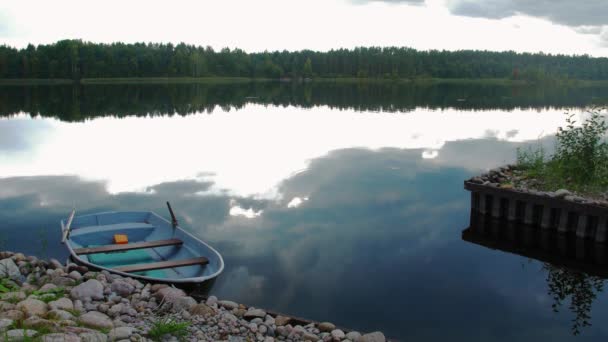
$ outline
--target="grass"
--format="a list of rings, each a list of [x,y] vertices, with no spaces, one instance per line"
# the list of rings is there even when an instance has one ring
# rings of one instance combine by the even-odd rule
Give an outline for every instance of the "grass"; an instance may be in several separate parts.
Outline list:
[[[589,111],[590,117],[580,125],[576,125],[573,114],[567,114],[566,127],[560,127],[556,135],[557,139],[556,152],[549,157],[543,147],[539,145],[535,148],[517,149],[517,166],[523,173],[523,178],[533,179],[537,181],[539,190],[554,191],[562,188],[577,192],[584,195],[595,196],[600,194],[608,189],[608,143],[606,136],[608,125],[604,119],[604,109],[594,109]]]
[[[156,341],[160,341],[163,335],[169,334],[178,337],[184,337],[188,333],[187,329],[191,323],[187,322],[177,322],[168,317],[164,319],[160,319],[155,321],[152,326],[148,333],[149,337]]]
[[[36,290],[31,293],[39,298],[38,299],[46,303],[57,300],[64,297],[65,293],[65,289],[62,287],[58,287],[56,288],[50,289],[46,291],[42,291]]]

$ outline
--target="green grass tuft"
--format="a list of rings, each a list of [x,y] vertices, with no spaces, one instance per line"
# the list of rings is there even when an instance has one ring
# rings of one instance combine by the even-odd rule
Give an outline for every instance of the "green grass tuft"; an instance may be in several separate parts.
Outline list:
[[[152,328],[148,333],[149,337],[159,342],[164,335],[169,334],[178,337],[184,337],[188,333],[187,329],[191,323],[187,322],[177,322],[169,318],[161,319],[154,322]]]

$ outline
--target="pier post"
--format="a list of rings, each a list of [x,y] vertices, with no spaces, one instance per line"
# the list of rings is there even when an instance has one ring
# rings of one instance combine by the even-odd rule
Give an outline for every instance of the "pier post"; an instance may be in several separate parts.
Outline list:
[[[566,233],[568,230],[568,212],[566,209],[562,208],[561,210],[560,208],[560,215],[558,227],[558,232],[562,233]]]
[[[524,221],[524,223],[528,225],[532,225],[533,223],[533,218],[534,204],[531,202],[529,202],[525,204]]]
[[[586,236],[586,230],[587,226],[588,216],[584,214],[579,214],[578,217],[577,225],[576,230],[576,236],[579,238],[585,238]]]
[[[607,231],[608,217],[606,216],[600,216],[598,219],[598,225],[596,231],[595,241],[598,242],[602,243],[606,242],[607,238]]]
[[[509,221],[515,221],[516,219],[516,213],[517,201],[514,199],[509,199],[508,206],[508,215],[507,217]]]
[[[499,197],[498,196],[494,196],[492,202],[492,206],[491,213],[492,217],[496,218],[500,218],[501,210],[501,202]]]
[[[479,203],[478,212],[485,215],[486,213],[486,195],[482,193],[479,193]]]
[[[550,229],[551,227],[551,209],[548,205],[544,205],[542,210],[541,227],[543,229]]]

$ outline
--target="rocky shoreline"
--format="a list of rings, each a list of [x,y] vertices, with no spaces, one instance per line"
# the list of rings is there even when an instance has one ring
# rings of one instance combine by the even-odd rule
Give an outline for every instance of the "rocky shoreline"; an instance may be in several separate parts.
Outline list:
[[[540,180],[524,176],[524,171],[520,170],[516,165],[508,165],[493,169],[484,174],[470,178],[468,181],[472,183],[493,187],[512,190],[524,193],[553,198],[560,198],[570,202],[595,205],[608,208],[608,192],[593,196],[578,194],[572,191],[565,189],[559,189],[555,191],[543,191],[538,189],[541,184]]]
[[[105,271],[99,272],[89,271],[87,267],[74,264],[64,265],[52,258],[48,261],[20,253],[0,252],[0,333],[5,341],[80,341],[84,342],[127,341],[287,341],[325,341],[382,342],[386,339],[381,332],[363,334],[354,331],[346,332],[328,322],[299,325],[297,320],[289,317],[269,314],[262,309],[249,307],[227,300],[218,300],[214,295],[199,303],[180,289],[163,284],[145,284],[131,278],[125,278]]]

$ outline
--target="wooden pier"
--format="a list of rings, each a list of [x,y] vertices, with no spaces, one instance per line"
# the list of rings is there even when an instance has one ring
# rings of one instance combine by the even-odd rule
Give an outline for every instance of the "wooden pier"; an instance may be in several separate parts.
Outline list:
[[[477,213],[513,222],[519,222],[531,226],[535,226],[545,230],[566,234],[571,233],[579,238],[588,239],[601,243],[606,242],[608,229],[608,207],[592,204],[576,202],[560,198],[519,191],[517,190],[475,183],[470,181],[464,181],[464,188],[471,192],[471,210]]]

